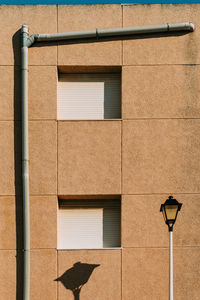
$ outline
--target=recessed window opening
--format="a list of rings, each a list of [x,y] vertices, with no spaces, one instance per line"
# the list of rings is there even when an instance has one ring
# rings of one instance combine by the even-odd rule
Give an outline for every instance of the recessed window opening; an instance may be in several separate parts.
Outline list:
[[[58,222],[58,249],[94,249],[120,247],[121,245],[121,199],[75,199],[71,200],[59,199]]]
[[[58,101],[57,118],[60,120],[68,120],[107,119],[116,119],[121,118],[121,73],[117,72],[110,73],[106,72],[107,73],[59,73],[58,80]]]

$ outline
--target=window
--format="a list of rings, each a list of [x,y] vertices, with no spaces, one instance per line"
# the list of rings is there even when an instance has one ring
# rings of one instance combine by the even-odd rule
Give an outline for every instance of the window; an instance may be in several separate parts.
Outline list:
[[[120,199],[109,200],[111,199],[102,200],[96,199],[85,200],[87,199],[77,200],[67,200],[59,199],[58,224],[58,249],[74,249],[105,248],[120,247],[121,241],[121,222]]]
[[[58,80],[58,104],[57,117],[59,120],[76,119],[112,119],[121,118],[121,73],[70,73],[66,74],[60,73]]]

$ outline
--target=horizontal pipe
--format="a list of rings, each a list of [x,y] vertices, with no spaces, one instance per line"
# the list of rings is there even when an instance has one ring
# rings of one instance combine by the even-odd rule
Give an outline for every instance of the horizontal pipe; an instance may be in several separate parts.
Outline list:
[[[80,39],[95,38],[121,36],[156,33],[166,32],[185,31],[194,31],[194,25],[189,22],[184,22],[186,23],[169,24],[146,26],[133,27],[123,28],[109,29],[84,31],[66,32],[62,33],[42,34],[35,34],[31,35],[27,41],[27,47],[30,47],[33,43],[38,42],[56,41],[67,40]]]

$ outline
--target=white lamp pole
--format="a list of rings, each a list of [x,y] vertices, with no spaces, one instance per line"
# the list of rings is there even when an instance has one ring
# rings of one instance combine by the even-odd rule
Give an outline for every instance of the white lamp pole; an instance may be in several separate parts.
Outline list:
[[[173,231],[169,231],[169,300],[173,300]]]
[[[169,300],[173,300],[173,227],[177,217],[178,211],[180,211],[182,204],[183,203],[179,203],[176,199],[173,199],[173,196],[169,196],[169,197],[165,202],[165,203],[161,205],[160,210],[161,211],[162,211],[165,222],[168,226],[169,230]]]

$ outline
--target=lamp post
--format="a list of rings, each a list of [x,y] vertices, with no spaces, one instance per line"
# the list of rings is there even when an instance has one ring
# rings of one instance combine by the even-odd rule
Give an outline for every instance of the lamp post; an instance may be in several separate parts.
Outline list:
[[[163,214],[164,219],[166,224],[168,225],[169,231],[169,300],[173,300],[173,227],[175,223],[177,217],[178,211],[180,211],[182,204],[183,203],[179,203],[175,198],[174,200],[173,196],[169,196],[167,200],[166,200],[164,204],[161,204],[160,210]]]

